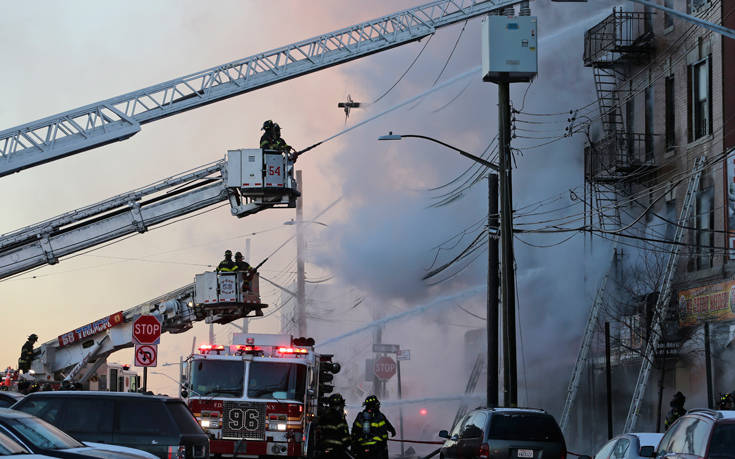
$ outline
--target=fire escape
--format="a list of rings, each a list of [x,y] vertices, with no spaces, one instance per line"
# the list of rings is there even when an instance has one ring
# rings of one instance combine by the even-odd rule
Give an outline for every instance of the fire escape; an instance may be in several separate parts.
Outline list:
[[[635,133],[634,126],[628,124],[628,119],[623,117],[622,109],[631,95],[626,79],[633,67],[647,60],[653,51],[652,12],[628,12],[613,8],[612,14],[585,32],[584,65],[593,69],[602,129],[600,140],[588,142],[585,148],[585,180],[589,211],[588,224],[603,230],[612,230],[622,227],[618,195],[636,181],[642,182],[654,166],[652,135]]]

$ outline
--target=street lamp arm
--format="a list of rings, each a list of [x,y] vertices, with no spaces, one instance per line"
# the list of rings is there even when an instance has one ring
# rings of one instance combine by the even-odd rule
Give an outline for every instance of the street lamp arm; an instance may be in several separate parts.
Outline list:
[[[487,167],[492,169],[497,172],[499,171],[499,166],[484,159],[460,149],[434,138],[426,136],[420,135],[402,135],[399,137],[406,138],[419,138],[431,141],[437,143],[455,151],[464,156]]]

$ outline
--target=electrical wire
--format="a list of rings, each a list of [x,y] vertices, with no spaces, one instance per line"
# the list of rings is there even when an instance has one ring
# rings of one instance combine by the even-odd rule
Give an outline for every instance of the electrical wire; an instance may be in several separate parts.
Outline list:
[[[433,36],[433,33],[428,36],[428,38],[419,52],[411,63],[408,67],[393,85],[381,95],[374,100],[373,104],[378,102],[394,89],[407,74],[418,60],[423,52],[426,48],[430,41]]]

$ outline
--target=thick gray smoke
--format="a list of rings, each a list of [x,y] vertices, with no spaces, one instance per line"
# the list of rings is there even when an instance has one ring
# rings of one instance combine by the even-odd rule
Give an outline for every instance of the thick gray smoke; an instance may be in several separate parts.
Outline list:
[[[346,177],[341,188],[350,209],[348,217],[324,231],[317,250],[311,252],[312,261],[335,274],[337,283],[359,289],[368,299],[334,320],[356,320],[351,329],[360,329],[375,318],[386,317],[485,281],[487,260],[483,255],[457,276],[434,287],[420,280],[434,259],[434,247],[484,216],[487,211],[486,181],[480,181],[460,200],[442,208],[429,208],[431,193],[424,190],[445,183],[469,166],[468,161],[447,149],[421,140],[405,139],[399,142],[377,142],[377,137],[388,132],[428,135],[479,155],[497,132],[496,85],[481,82],[479,76],[453,103],[435,113],[462,90],[463,83],[434,95],[412,108],[404,108],[341,138],[341,152],[332,167],[335,176]],[[609,259],[605,244],[599,243],[592,257],[585,259],[584,236],[580,234],[559,245],[541,249],[516,241],[519,324],[519,404],[542,407],[558,416],[592,296],[585,288],[585,277],[594,288]],[[604,17],[608,6],[533,3],[533,14],[538,16],[541,37],[539,78],[529,87],[524,84],[512,85],[513,105],[530,113],[547,114],[569,111],[596,101],[591,71],[582,66],[583,31]],[[453,306],[384,325],[383,342],[393,342],[412,349],[412,359],[402,378],[412,398],[439,396],[463,391],[467,376],[467,363],[479,350],[465,348],[464,333],[471,328],[483,328],[484,321]],[[583,185],[583,136],[579,135],[524,152],[524,146],[540,144],[540,140],[515,140],[517,167],[514,171],[514,205],[516,209],[553,196],[561,196],[545,210],[574,204],[567,190]],[[429,87],[446,60],[462,26],[458,25],[436,35],[415,67],[390,95],[366,113],[352,113],[357,121]],[[385,53],[345,71],[357,100],[372,100],[393,82],[383,72],[393,67],[397,78],[422,45],[415,45],[413,52]],[[477,65],[480,57],[479,19],[468,24],[443,78],[449,78]],[[358,384],[370,388],[363,380],[363,359],[371,356],[372,333],[364,332],[325,346],[339,357],[352,360]],[[448,428],[458,404],[443,403],[434,408],[432,423],[413,413],[410,422],[412,433],[434,440],[437,429]],[[570,234],[522,235],[527,243],[546,247],[567,238]],[[459,304],[479,317],[484,317],[484,292]],[[321,341],[343,334],[314,322]],[[465,239],[455,250],[441,254],[444,260],[452,257],[469,241]],[[566,215],[561,211],[544,215],[540,220]],[[565,132],[559,124],[557,136]],[[551,136],[541,132],[531,136]]]

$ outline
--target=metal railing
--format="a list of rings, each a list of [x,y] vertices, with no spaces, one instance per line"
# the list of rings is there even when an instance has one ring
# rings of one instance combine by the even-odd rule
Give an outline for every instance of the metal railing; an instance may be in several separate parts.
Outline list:
[[[585,32],[584,53],[584,66],[590,66],[596,64],[612,63],[616,61],[626,53],[641,53],[650,50],[652,34],[651,22],[654,12],[626,12],[614,9],[612,14],[596,25]]]
[[[617,131],[614,135],[606,137],[599,141],[588,145],[585,149],[585,173],[589,180],[602,179],[606,177],[613,177],[620,178],[620,175],[633,174],[643,169],[655,166],[653,151],[653,140],[656,134],[630,133],[623,131]]]

